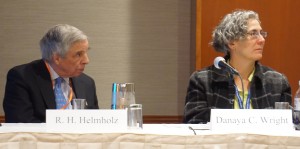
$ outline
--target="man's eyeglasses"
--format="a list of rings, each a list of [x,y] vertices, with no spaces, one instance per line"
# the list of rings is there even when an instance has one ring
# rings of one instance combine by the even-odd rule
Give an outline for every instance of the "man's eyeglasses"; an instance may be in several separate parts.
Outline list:
[[[268,37],[267,36],[267,32],[263,31],[257,32],[259,31],[251,31],[247,33],[246,34],[250,35],[251,38],[255,38],[255,39],[259,38],[260,35],[264,38]]]

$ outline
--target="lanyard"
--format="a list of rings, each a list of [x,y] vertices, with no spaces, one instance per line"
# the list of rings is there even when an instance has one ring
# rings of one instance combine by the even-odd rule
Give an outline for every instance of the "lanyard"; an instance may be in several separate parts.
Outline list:
[[[72,84],[70,79],[69,83],[70,82],[69,84],[70,88],[68,100],[67,103],[60,109],[62,110],[66,109],[72,100],[73,95]],[[45,63],[50,75],[50,78],[52,78],[51,75],[49,65],[46,61]],[[55,82],[51,81],[52,82],[52,86],[54,87],[54,83]]]
[[[235,87],[236,92],[235,90],[235,92],[238,99],[239,108],[242,109],[244,109],[243,102],[243,101],[239,93],[238,89],[236,85],[234,85]],[[246,102],[246,106],[245,109],[250,109],[250,98],[251,94],[250,93],[250,89],[249,89],[247,98]]]

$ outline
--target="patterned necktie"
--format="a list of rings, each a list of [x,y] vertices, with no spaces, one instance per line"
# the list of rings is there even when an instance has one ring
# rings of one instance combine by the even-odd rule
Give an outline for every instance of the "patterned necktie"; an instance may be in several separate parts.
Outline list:
[[[61,86],[61,84],[63,80],[61,77],[57,77],[59,78],[55,79],[55,85],[54,89],[56,104],[56,109],[60,109],[63,108],[66,103],[66,100],[63,93]]]

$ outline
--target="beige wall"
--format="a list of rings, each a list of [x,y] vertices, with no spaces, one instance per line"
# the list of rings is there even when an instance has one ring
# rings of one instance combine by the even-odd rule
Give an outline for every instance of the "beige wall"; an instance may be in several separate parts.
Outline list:
[[[111,100],[111,84],[114,82],[134,82],[136,86],[136,101],[143,104],[144,112],[145,115],[182,115],[185,94],[189,76],[194,64],[191,64],[191,37],[191,0],[50,0],[17,0],[9,1],[2,1],[0,7],[0,115],[4,114],[2,106],[7,71],[13,66],[32,61],[40,58],[40,54],[38,42],[48,28],[56,24],[65,23],[73,25],[86,32],[90,39],[90,45],[92,49],[89,54],[91,63],[87,66],[85,72],[94,78],[96,83],[100,108],[110,108]]]

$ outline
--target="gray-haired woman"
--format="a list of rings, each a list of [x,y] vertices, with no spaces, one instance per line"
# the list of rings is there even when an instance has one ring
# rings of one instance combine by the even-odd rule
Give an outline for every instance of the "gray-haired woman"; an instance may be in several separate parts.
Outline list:
[[[291,103],[291,89],[286,76],[270,68],[259,63],[259,60],[262,59],[265,42],[265,38],[267,37],[267,32],[263,31],[259,17],[256,12],[249,10],[238,10],[226,15],[212,33],[212,45],[216,51],[224,53],[224,61],[238,72],[238,75],[225,68],[219,69],[212,65],[193,73],[190,78],[187,91],[184,115],[184,123],[205,123],[210,121],[210,111],[212,108],[225,109],[269,109],[274,108],[274,104],[279,101]]]

